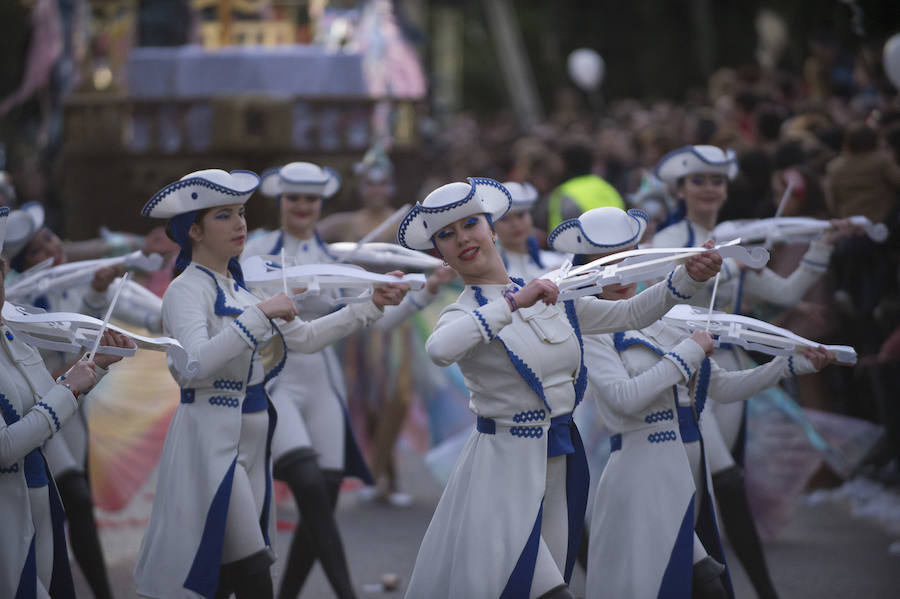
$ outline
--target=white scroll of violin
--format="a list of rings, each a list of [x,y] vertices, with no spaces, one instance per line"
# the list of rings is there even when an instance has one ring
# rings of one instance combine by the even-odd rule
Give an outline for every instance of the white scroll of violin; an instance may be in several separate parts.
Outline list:
[[[407,274],[402,277],[373,273],[353,265],[327,264],[313,264],[291,265],[292,259],[287,257],[287,266],[283,269],[280,257],[274,256],[255,256],[247,259],[242,265],[245,281],[250,286],[269,290],[275,292],[281,288],[285,278],[291,287],[305,289],[301,293],[293,295],[294,300],[302,299],[309,296],[318,296],[332,304],[365,302],[370,300],[374,287],[392,283],[404,283],[414,290],[424,287],[426,280],[423,274]],[[321,294],[325,290],[358,290],[362,295],[330,297]]]
[[[615,284],[623,285],[660,278],[668,274],[675,266],[684,262],[691,257],[709,251],[717,251],[723,258],[730,257],[740,261],[752,268],[761,268],[768,262],[769,254],[767,250],[758,247],[750,249],[738,245],[739,239],[711,248],[649,248],[632,250],[615,253],[578,267],[571,267],[568,262],[558,269],[542,276],[556,283],[560,291],[558,298],[561,301],[588,295],[595,295],[601,292],[604,286]]]
[[[51,267],[52,259],[46,260],[25,271],[6,287],[6,299],[18,303],[32,303],[34,299],[46,293],[51,289],[57,290],[70,288],[87,283],[92,279],[98,269],[119,265],[128,270],[136,269],[148,272],[158,270],[162,267],[164,260],[160,254],[145,255],[140,250],[118,257],[73,262]]]
[[[753,245],[760,244],[769,249],[776,243],[807,243],[813,241],[832,226],[830,221],[806,217],[777,217],[765,219],[725,221],[716,226],[712,234],[713,238],[720,243],[738,239],[743,244]],[[852,216],[848,220],[853,224],[863,229],[868,237],[877,243],[883,243],[890,233],[884,223],[872,223],[866,216]]]
[[[739,345],[745,349],[775,356],[788,355],[801,352],[808,347],[817,347],[821,345],[834,354],[839,363],[847,365],[856,364],[857,354],[853,347],[844,345],[825,345],[802,337],[786,329],[749,317],[714,311],[710,319],[709,333],[714,337],[714,343],[717,348],[722,344]],[[706,328],[707,312],[704,308],[681,304],[673,307],[661,320],[688,333]]]
[[[36,308],[28,308],[5,302],[2,309],[2,318],[7,325],[27,342],[39,348],[72,353],[90,349],[99,335],[105,323],[101,320],[81,314],[64,312],[44,312]],[[130,338],[134,344],[132,348],[123,348],[99,345],[97,352],[128,357],[133,355],[138,348],[160,351],[165,351],[173,367],[186,377],[193,377],[199,370],[199,363],[190,356],[177,340],[166,337],[152,338],[143,336],[110,324],[106,328],[122,334]]]
[[[361,245],[351,242],[337,242],[328,245],[329,251],[337,257],[339,261],[355,264],[365,268],[380,271],[398,270],[418,272],[435,270],[443,264],[441,260],[423,252],[406,248],[397,244],[378,242],[365,243]]]

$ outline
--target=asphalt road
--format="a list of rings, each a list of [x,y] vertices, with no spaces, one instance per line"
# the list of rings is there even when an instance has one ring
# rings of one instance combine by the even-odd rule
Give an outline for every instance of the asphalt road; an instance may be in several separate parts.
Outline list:
[[[812,505],[801,500],[790,523],[780,538],[767,544],[766,551],[775,584],[783,599],[895,599],[900,597],[900,556],[889,554],[888,547],[900,539],[872,522],[852,518],[848,506],[832,503]],[[400,455],[403,487],[415,495],[413,506],[401,508],[360,500],[352,489],[344,492],[339,503],[339,520],[354,581],[361,599],[396,599],[402,596],[414,563],[418,547],[441,492],[418,455],[406,453]],[[124,512],[99,515],[102,525],[102,538],[116,597],[135,597],[132,572],[152,491],[152,485]],[[275,545],[279,555],[285,556],[291,533],[287,528],[298,517],[289,500],[280,507],[278,515],[281,524]],[[303,599],[326,598],[333,596],[320,567],[316,566],[301,595]],[[751,598],[755,596],[740,566],[732,566],[737,598]],[[392,592],[375,590],[384,573],[399,575],[400,588]],[[584,573],[577,568],[571,590],[580,597],[584,590]],[[80,597],[92,597],[77,571],[76,582]],[[736,560],[729,554],[731,565]],[[274,569],[279,573],[280,563]]]

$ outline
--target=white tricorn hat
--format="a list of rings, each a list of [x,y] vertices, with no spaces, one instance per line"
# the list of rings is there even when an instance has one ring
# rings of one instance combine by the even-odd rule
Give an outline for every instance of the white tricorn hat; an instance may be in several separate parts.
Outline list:
[[[548,245],[554,250],[579,254],[611,253],[633,247],[639,243],[648,225],[649,217],[643,210],[631,209],[626,212],[616,207],[601,207],[586,211],[577,218],[565,221],[551,231],[548,237]]]
[[[153,196],[142,209],[141,215],[153,218],[171,218],[180,214],[224,205],[245,203],[259,185],[259,176],[251,171],[239,170],[229,172],[219,169],[208,169],[193,172],[166,186]]]
[[[510,192],[511,200],[511,205],[510,212],[522,212],[530,210],[537,200],[539,196],[537,189],[532,184],[527,182],[519,183],[520,182],[507,181],[502,184]]]
[[[266,170],[262,175],[260,190],[265,196],[276,197],[284,193],[301,194],[328,198],[332,196],[340,189],[341,181],[337,172],[329,167],[324,167],[308,162],[293,162],[286,165]]]
[[[8,217],[10,213],[9,207],[5,206],[0,206],[0,254],[2,254],[5,238]]]
[[[670,185],[676,185],[679,179],[694,173],[715,174],[722,174],[732,179],[738,174],[738,164],[735,152],[731,149],[723,150],[715,146],[705,145],[698,145],[694,146],[687,146],[671,151],[660,159],[654,170],[655,176]]]
[[[464,217],[483,213],[489,215],[492,221],[498,221],[511,207],[511,199],[509,191],[500,183],[490,178],[470,177],[467,183],[457,182],[444,185],[431,192],[421,203],[417,203],[404,218],[399,227],[398,240],[401,245],[411,249],[424,250],[433,248],[432,236],[444,227]]]
[[[6,232],[4,242],[5,253],[13,263],[20,253],[44,226],[45,214],[42,204],[35,202],[29,202],[22,205],[19,209],[10,211],[6,221]]]

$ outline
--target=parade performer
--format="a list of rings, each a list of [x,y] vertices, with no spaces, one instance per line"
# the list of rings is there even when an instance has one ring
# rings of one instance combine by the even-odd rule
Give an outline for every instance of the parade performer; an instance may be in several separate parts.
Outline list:
[[[710,334],[700,330],[686,338],[683,332],[658,321],[645,328],[610,334],[582,336],[589,379],[588,395],[595,397],[600,418],[611,432],[611,454],[593,495],[586,587],[587,597],[676,598],[721,598],[733,596],[716,525],[715,507],[698,419],[708,417],[709,398],[737,403],[791,375],[815,372],[834,359],[824,348],[808,349],[805,355],[778,358],[753,369],[728,372],[708,358],[714,348]],[[640,239],[649,222],[643,211],[600,207],[562,225],[548,236],[554,249],[587,256],[587,262],[634,247],[634,239]],[[613,301],[625,301],[636,295],[637,283],[605,286],[599,297]]]
[[[172,371],[181,388],[181,402],[170,425],[160,463],[156,499],[135,570],[138,593],[150,597],[261,597],[273,597],[269,567],[273,561],[270,536],[274,514],[271,504],[271,441],[277,415],[263,386],[283,368],[286,350],[315,352],[380,317],[385,304],[398,303],[406,286],[393,284],[377,288],[370,302],[353,304],[322,318],[308,322],[298,319],[294,302],[282,293],[262,301],[245,288],[237,257],[243,250],[247,232],[243,206],[259,184],[259,177],[252,172],[211,169],[192,173],[160,190],[142,209],[144,216],[169,219],[169,230],[181,249],[176,267],[184,271],[171,283],[163,298],[163,321],[166,334],[177,339],[199,364],[199,372],[188,379]]]
[[[745,404],[741,402],[725,404],[713,401],[710,405],[709,416],[703,420],[703,435],[721,518],[727,534],[760,597],[772,598],[777,596],[769,575],[761,545],[746,498],[743,470],[732,456],[732,450],[739,458],[743,452]],[[710,239],[720,210],[727,198],[727,181],[737,175],[738,165],[734,152],[711,146],[686,146],[669,153],[660,160],[655,169],[656,176],[676,190],[680,205],[674,223],[656,233],[651,242],[654,247],[697,247]],[[745,296],[787,307],[798,303],[808,290],[826,271],[835,240],[850,231],[838,221],[835,228],[810,245],[799,265],[788,277],[782,277],[766,267],[758,271],[744,268],[731,259],[724,260],[717,297],[717,309],[740,314],[748,302]],[[752,364],[742,348],[723,348],[716,351],[715,357],[720,366],[728,370],[746,369]],[[690,303],[706,307],[710,299],[710,285],[708,290],[693,297]]]
[[[512,201],[510,210],[504,217],[495,223],[495,229],[499,239],[500,254],[507,271],[511,277],[519,278],[529,281],[559,266],[565,258],[557,253],[540,249],[537,239],[533,233],[533,224],[531,210],[538,198],[538,190],[529,183],[510,182],[502,183],[510,193]]]
[[[269,388],[271,400],[279,415],[272,442],[273,470],[275,478],[288,483],[299,509],[300,521],[293,537],[278,596],[287,599],[298,595],[316,559],[320,561],[335,594],[342,598],[355,596],[338,527],[333,514],[345,473],[369,484],[374,483],[349,423],[345,402],[346,392],[341,367],[333,346],[313,354],[288,351],[285,369]],[[264,195],[278,198],[282,228],[247,243],[243,256],[278,255],[282,252],[296,264],[330,263],[336,260],[315,231],[323,201],[338,191],[341,182],[334,171],[311,163],[295,162],[265,172],[259,188]],[[299,305],[299,317],[309,320],[332,312],[334,293],[303,299]],[[410,294],[396,310],[418,310],[417,302],[428,304],[435,295],[426,289]]]
[[[401,245],[416,249],[435,248],[468,285],[455,303],[444,310],[425,348],[438,365],[458,363],[470,392],[470,408],[477,416],[477,425],[455,466],[423,540],[407,592],[409,599],[475,597],[572,597],[568,587],[583,522],[589,482],[583,447],[571,416],[588,382],[581,351],[581,335],[645,326],[663,315],[681,297],[689,296],[717,271],[722,258],[712,251],[696,255],[664,281],[627,302],[612,303],[589,297],[556,305],[558,287],[547,279],[511,282],[496,247],[492,224],[507,212],[511,202],[508,190],[492,179],[470,178],[467,183],[452,183],[438,188],[412,209],[401,224],[398,236]]]
[[[94,505],[88,472],[89,435],[88,424],[89,402],[82,401],[76,418],[70,419],[59,435],[54,436],[47,444],[45,451],[50,468],[54,473],[69,523],[72,551],[95,597],[104,599],[112,597],[94,514]],[[50,257],[57,267],[69,261],[62,241],[44,222],[44,209],[39,203],[28,203],[10,214],[6,252],[12,269],[20,274]],[[63,288],[52,288],[32,302],[35,306],[53,312],[74,312],[102,318],[108,306],[111,286],[122,271],[117,265],[97,269],[89,283]],[[123,301],[116,304],[115,316],[133,324],[146,327],[156,332],[162,329],[159,309],[142,309]],[[40,350],[47,368],[55,376],[59,376],[79,359],[81,355],[50,350]]]
[[[26,343],[0,319],[0,344],[4,348],[0,355],[0,495],[0,510],[3,534],[3,557],[0,561],[0,597],[70,598],[75,596],[65,539],[63,507],[49,467],[42,452],[44,442],[59,432],[63,424],[77,412],[80,400],[106,372],[105,368],[122,358],[98,354],[93,362],[79,361],[56,381],[47,370],[38,351]],[[101,340],[104,345],[131,347],[131,341],[109,330]],[[4,303],[7,263],[0,258],[0,305]],[[0,207],[0,248],[2,250],[9,208]]]

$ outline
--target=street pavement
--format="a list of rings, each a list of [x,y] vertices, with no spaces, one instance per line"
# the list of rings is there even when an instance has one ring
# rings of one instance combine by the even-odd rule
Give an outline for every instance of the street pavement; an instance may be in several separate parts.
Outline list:
[[[765,549],[774,581],[782,599],[900,599],[900,555],[890,555],[889,547],[900,540],[900,534],[890,534],[874,522],[851,518],[849,506],[828,502],[813,505],[801,498],[790,523],[778,539],[767,543]],[[341,494],[338,516],[355,586],[361,599],[397,599],[403,596],[420,542],[441,492],[419,455],[409,452],[400,452],[401,485],[416,498],[411,507],[399,508],[376,502],[361,501],[352,487]],[[152,496],[152,480],[125,511],[116,513],[100,513],[101,533],[116,598],[135,597],[132,571]],[[279,506],[276,550],[280,556],[285,557],[291,534],[289,528],[298,518],[291,501],[285,501]],[[320,567],[316,565],[301,595],[303,599],[329,598],[333,595]],[[732,565],[737,599],[755,597],[748,579],[739,565]],[[379,582],[385,573],[396,574],[400,580],[400,587],[394,591],[380,590]],[[584,572],[577,566],[571,589],[580,598],[584,592]],[[92,597],[75,567],[76,585],[79,597]],[[733,554],[729,552],[729,564],[737,564]],[[283,562],[278,562],[274,570],[278,576]]]

